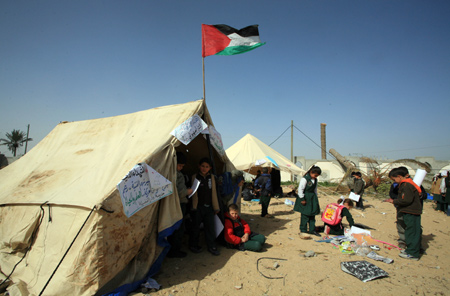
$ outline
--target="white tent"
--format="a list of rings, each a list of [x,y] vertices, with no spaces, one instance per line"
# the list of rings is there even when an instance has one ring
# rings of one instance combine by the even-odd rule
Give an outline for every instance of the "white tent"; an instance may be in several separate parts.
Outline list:
[[[302,175],[306,172],[294,164],[278,152],[262,142],[251,134],[247,134],[237,142],[227,149],[226,153],[230,160],[237,169],[256,175],[257,171],[264,167],[276,168],[282,172],[285,172],[296,175]]]
[[[188,162],[185,168],[190,172],[194,172],[201,157],[210,156],[207,142],[202,134],[185,146],[170,133],[186,120],[195,115],[200,117],[211,127],[212,122],[204,100],[183,104],[162,107],[125,115],[77,122],[64,122],[59,124],[26,155],[0,171],[0,265],[2,280],[9,276],[9,295],[91,295],[108,293],[127,284],[142,280],[158,270],[166,252],[165,239],[178,225],[181,215],[177,192],[147,206],[128,218],[124,213],[121,198],[116,186],[136,163],[146,163],[175,185],[176,175],[176,151],[182,151],[187,154]],[[214,162],[218,173],[234,169],[225,154],[220,154],[213,150]]]

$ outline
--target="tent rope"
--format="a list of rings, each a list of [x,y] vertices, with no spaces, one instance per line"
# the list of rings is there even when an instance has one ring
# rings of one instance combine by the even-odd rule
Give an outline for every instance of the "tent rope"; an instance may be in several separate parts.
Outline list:
[[[41,216],[40,216],[38,225],[37,226],[33,232],[30,240],[30,244],[26,249],[24,254],[20,260],[15,264],[12,270],[8,276],[0,283],[0,286],[4,284],[7,280],[8,281],[11,276],[15,270],[17,266],[21,263],[34,243],[35,238],[39,228],[43,220],[44,214],[45,210],[44,212],[43,206],[49,202],[47,200],[46,202],[40,205],[41,212]]]
[[[48,285],[51,280],[58,269],[62,262],[65,258],[72,246],[84,227],[96,207],[94,206],[91,210],[89,214],[81,227],[74,238],[66,251],[61,259],[53,272],[44,286],[39,294],[39,296],[43,294],[44,291]]]

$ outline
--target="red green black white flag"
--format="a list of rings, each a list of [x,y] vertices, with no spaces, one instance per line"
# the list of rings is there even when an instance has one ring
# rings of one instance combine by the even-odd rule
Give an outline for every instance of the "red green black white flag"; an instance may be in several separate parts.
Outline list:
[[[261,42],[258,29],[258,25],[254,25],[243,28],[239,30],[229,26],[221,24],[219,25],[208,25],[202,24],[202,57],[213,55],[234,55],[247,52],[265,44]]]

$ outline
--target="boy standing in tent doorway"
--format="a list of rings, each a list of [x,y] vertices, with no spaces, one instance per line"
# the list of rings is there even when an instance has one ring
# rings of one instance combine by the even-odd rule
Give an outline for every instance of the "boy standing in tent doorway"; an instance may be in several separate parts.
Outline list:
[[[203,223],[205,234],[205,238],[208,249],[210,253],[216,256],[220,255],[215,242],[216,237],[215,230],[215,215],[220,211],[218,198],[216,188],[215,176],[211,174],[212,163],[209,158],[202,158],[199,162],[199,172],[191,177],[193,181],[196,179],[200,182],[199,187],[192,197],[192,208],[191,215],[193,222],[189,243],[190,249],[193,253],[200,253],[203,249],[199,246],[200,228],[200,224]]]
[[[262,172],[261,176],[256,179],[255,182],[255,188],[260,194],[261,213],[261,217],[272,218],[274,217],[268,213],[268,208],[272,194],[271,174],[270,176],[269,171],[268,167],[263,167],[265,168],[262,168]]]
[[[176,156],[177,158],[177,169],[176,184],[177,192],[179,197],[180,205],[183,217],[179,228],[173,232],[173,233],[168,239],[171,245],[171,248],[166,257],[173,258],[184,258],[188,253],[181,251],[181,246],[185,230],[185,224],[184,219],[186,214],[188,201],[187,197],[192,193],[192,188],[187,188],[185,180],[185,175],[181,172],[186,163],[186,156],[181,152],[177,152]]]

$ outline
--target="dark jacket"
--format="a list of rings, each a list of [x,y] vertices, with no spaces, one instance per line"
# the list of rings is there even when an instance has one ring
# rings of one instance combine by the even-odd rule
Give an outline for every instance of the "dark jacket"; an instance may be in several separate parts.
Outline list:
[[[269,174],[262,174],[255,182],[255,188],[260,189],[261,189],[261,196],[271,196],[272,192],[271,175]]]
[[[356,179],[355,177],[354,189],[354,193],[361,196],[364,194],[364,187],[365,185],[363,180],[361,179]]]
[[[399,185],[398,198],[393,201],[393,204],[398,207],[398,211],[404,213],[416,215],[421,215],[423,207],[420,199],[421,191],[420,187],[415,184],[412,179],[404,179]]]

